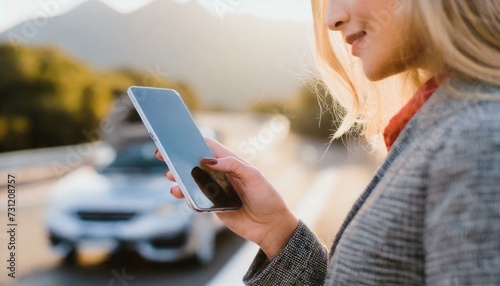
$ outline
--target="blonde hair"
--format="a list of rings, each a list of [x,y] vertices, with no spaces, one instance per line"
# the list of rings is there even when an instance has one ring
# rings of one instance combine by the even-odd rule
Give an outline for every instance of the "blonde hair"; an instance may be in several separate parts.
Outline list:
[[[341,34],[337,32],[330,32],[326,24],[327,0],[312,0],[314,19],[316,62],[324,83],[337,103],[341,106],[344,117],[338,130],[332,136],[336,139],[354,127],[362,129],[363,136],[374,144],[380,144],[382,132],[388,121],[394,114],[408,99],[418,86],[431,76],[440,77],[444,75],[451,75],[495,85],[500,84],[500,20],[500,0],[482,0],[478,1],[462,0],[399,0],[398,13],[404,13],[407,17],[402,35],[412,35],[407,38],[400,52],[401,59],[406,68],[404,72],[379,82],[370,82],[364,75],[358,60],[351,57]],[[443,86],[457,93],[446,81]]]

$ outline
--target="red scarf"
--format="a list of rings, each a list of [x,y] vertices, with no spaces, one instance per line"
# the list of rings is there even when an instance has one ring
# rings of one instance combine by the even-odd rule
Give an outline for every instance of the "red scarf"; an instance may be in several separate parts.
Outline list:
[[[409,101],[397,114],[392,117],[384,131],[383,135],[386,147],[389,152],[392,145],[396,140],[399,135],[405,126],[414,115],[423,105],[438,88],[439,84],[434,78],[432,78],[429,80],[416,91]]]

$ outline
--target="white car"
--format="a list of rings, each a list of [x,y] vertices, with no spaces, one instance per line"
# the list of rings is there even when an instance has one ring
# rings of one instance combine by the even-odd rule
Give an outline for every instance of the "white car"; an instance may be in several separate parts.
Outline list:
[[[112,252],[122,248],[132,249],[148,260],[162,262],[173,261],[194,256],[200,263],[205,264],[213,260],[215,251],[215,239],[217,231],[221,228],[221,224],[213,214],[197,214],[190,209],[183,200],[177,200],[171,196],[169,190],[173,184],[163,176],[168,166],[154,157],[155,145],[149,140],[129,146],[118,152],[114,160],[108,165],[102,168],[84,167],[78,169],[61,179],[52,192],[45,215],[45,221],[52,247],[66,257],[71,258],[78,250],[95,247]]]

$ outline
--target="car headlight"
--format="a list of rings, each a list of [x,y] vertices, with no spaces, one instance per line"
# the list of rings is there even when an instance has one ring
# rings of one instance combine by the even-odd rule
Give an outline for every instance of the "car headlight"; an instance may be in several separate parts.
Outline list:
[[[176,205],[172,204],[164,204],[166,205],[162,205],[156,208],[154,212],[156,215],[165,216],[172,215],[170,214],[174,213],[177,209]]]

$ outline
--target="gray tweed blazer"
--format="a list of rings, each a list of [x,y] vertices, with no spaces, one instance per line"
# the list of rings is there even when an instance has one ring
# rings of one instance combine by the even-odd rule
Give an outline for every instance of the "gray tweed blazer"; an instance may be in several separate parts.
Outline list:
[[[486,86],[452,78],[452,86],[472,95],[466,98],[453,97],[443,87],[437,90],[405,127],[392,147],[385,161],[348,215],[336,237],[329,254],[313,233],[301,222],[283,251],[270,262],[260,250],[243,280],[248,285],[488,285],[500,285],[500,86]],[[498,100],[486,99],[478,95],[485,95]]]

